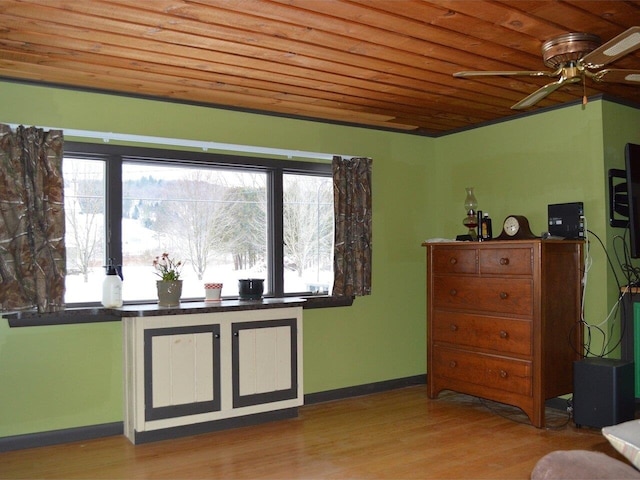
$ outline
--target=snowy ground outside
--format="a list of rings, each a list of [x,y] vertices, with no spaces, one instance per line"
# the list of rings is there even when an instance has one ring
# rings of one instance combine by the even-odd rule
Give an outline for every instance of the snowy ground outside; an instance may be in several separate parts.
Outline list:
[[[156,282],[159,278],[152,266],[153,256],[168,250],[161,245],[155,232],[145,228],[137,220],[123,219],[122,226],[124,242],[123,253],[126,258],[149,255],[149,265],[123,265],[123,301],[157,300]],[[210,265],[200,281],[188,262],[182,267],[181,276],[183,283],[182,299],[204,299],[204,283],[223,283],[222,297],[238,297],[238,280],[246,278],[259,278],[266,279],[266,272],[263,266],[249,270],[235,271],[232,264],[224,265]],[[102,285],[105,274],[105,268],[96,267],[91,272],[86,283],[82,275],[72,274],[66,277],[65,304],[100,302],[102,297]],[[300,278],[297,272],[285,270],[285,293],[298,293],[311,291],[313,285],[322,285],[326,291],[332,283],[332,272],[309,269]],[[269,283],[265,281],[265,293],[269,290]]]
[[[238,280],[244,278],[266,278],[265,272],[253,270],[236,271],[230,266],[209,268],[201,280],[197,280],[197,275],[186,265],[182,272],[183,288],[182,299],[204,299],[204,283],[223,283],[222,296],[234,298],[238,296]],[[157,297],[156,288],[157,277],[152,266],[136,266],[128,267],[124,265],[123,270],[123,301],[142,300],[156,301]],[[98,268],[92,271],[86,284],[82,275],[67,275],[66,280],[66,291],[65,304],[93,302],[100,302],[102,294],[102,284],[105,276],[104,269]],[[331,281],[331,272],[323,272],[319,275],[315,272],[309,272],[300,278],[296,272],[285,271],[285,291],[289,293],[308,291],[311,284],[320,284],[329,285]],[[269,287],[265,281],[265,292]]]

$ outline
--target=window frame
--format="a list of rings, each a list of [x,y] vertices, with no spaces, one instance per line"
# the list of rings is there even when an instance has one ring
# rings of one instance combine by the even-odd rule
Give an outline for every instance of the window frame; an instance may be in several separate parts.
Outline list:
[[[119,144],[107,144],[67,141],[64,148],[64,157],[101,160],[105,161],[105,258],[113,258],[117,265],[122,263],[122,167],[125,162],[156,164],[167,163],[178,166],[206,166],[265,172],[267,176],[267,213],[268,217],[267,248],[268,280],[270,287],[269,296],[276,298],[293,297],[307,298],[310,302],[304,308],[351,305],[352,298],[340,298],[329,295],[312,295],[311,292],[284,293],[283,178],[284,174],[293,174],[332,177],[331,163],[316,161],[287,160],[196,151],[188,149],[182,150],[135,146]],[[90,306],[94,306],[100,302],[69,303],[70,308]],[[148,299],[124,302],[129,305],[150,303]]]

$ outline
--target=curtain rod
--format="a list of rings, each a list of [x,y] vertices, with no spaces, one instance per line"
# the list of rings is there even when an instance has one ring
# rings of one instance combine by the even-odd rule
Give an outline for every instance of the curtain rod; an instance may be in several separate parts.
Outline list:
[[[85,138],[100,139],[107,143],[112,140],[148,144],[152,144],[199,148],[205,151],[209,150],[230,151],[268,155],[281,156],[291,159],[295,157],[300,158],[327,160],[331,161],[335,154],[283,149],[224,143],[171,138],[109,132],[101,132],[84,130],[37,126],[39,128],[47,130],[62,130],[65,136]],[[11,128],[15,129],[20,125],[8,123]],[[350,159],[353,155],[339,155]]]

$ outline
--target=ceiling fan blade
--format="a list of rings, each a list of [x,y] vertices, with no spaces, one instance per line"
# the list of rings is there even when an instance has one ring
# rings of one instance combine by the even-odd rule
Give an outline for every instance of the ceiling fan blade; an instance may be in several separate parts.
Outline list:
[[[523,110],[532,106],[559,88],[568,83],[575,83],[580,81],[582,77],[576,76],[578,77],[563,78],[555,82],[550,83],[542,87],[511,107],[511,109],[518,110]]]
[[[592,77],[594,81],[599,82],[617,83],[640,84],[640,70],[616,69],[606,69],[595,73]]]
[[[584,56],[581,60],[582,64],[589,68],[597,68],[612,62],[633,51],[640,48],[640,26],[634,26]]]
[[[540,71],[465,71],[457,72],[453,74],[454,77],[463,78],[471,77],[492,76],[536,76],[534,77],[546,76],[551,77],[559,75],[560,70],[554,72]]]

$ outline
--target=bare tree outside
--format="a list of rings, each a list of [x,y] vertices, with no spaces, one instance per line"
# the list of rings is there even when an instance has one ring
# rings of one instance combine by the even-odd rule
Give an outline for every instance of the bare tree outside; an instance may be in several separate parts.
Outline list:
[[[203,275],[214,252],[220,249],[219,232],[227,226],[228,207],[225,201],[226,181],[219,172],[208,170],[194,169],[185,175],[176,180],[168,182],[173,193],[170,200],[163,200],[157,207],[163,213],[157,216],[157,220],[154,226],[159,235],[165,239],[165,243],[170,242],[177,255],[185,259],[188,266],[193,269],[197,276],[198,280],[202,280]],[[180,192],[177,199],[175,192]]]
[[[244,270],[262,262],[266,262],[266,176],[262,173],[244,172],[240,173],[208,168],[171,167],[161,172],[143,165],[135,167],[141,178],[135,182],[126,182],[124,212],[154,234],[155,242],[181,259],[195,272],[198,280],[202,280],[210,264],[233,263],[235,270]]]
[[[67,256],[67,274],[81,273],[86,284],[91,269],[97,265],[102,265],[104,256],[104,213],[105,209],[104,188],[104,166],[103,162],[70,158],[65,158],[63,167],[64,171]]]
[[[285,252],[285,267],[296,271],[299,277],[310,271],[318,272],[331,268],[333,233],[333,208],[332,197],[333,193],[331,179],[299,175],[284,175],[284,206],[283,213]],[[319,280],[317,275],[315,281]]]

